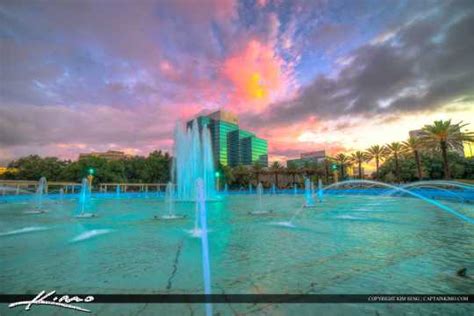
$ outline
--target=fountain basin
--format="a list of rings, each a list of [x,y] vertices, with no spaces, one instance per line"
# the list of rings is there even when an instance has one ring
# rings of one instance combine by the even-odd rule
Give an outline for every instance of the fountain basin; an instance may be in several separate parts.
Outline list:
[[[290,218],[303,204],[302,195],[264,199],[263,210],[272,209],[276,217],[253,217],[247,213],[255,208],[255,196],[229,194],[224,203],[207,203],[210,263],[213,284],[220,285],[213,293],[262,293],[267,294],[304,293],[313,289],[321,294],[345,293],[349,294],[370,293],[404,293],[407,289],[422,289],[424,293],[443,293],[464,294],[473,281],[455,275],[461,267],[467,267],[467,275],[471,273],[473,225],[418,198],[327,194],[324,201],[324,212],[303,211],[290,222]],[[187,218],[158,225],[151,220],[164,205],[163,199],[146,200],[137,195],[123,203],[96,193],[98,218],[91,220],[71,220],[71,211],[76,206],[77,196],[65,197],[62,204],[52,204],[47,199],[44,206],[50,211],[40,216],[17,216],[33,208],[18,198],[0,206],[0,222],[9,224],[0,227],[0,241],[3,250],[0,277],[6,294],[25,293],[38,293],[42,290],[66,288],[70,293],[80,293],[91,288],[97,293],[128,294],[174,293],[203,294],[200,231],[193,231],[195,204],[181,205],[175,210]],[[189,306],[178,304],[127,304],[127,313],[179,315],[189,313]],[[368,313],[393,314],[393,304],[340,304],[348,315],[364,315]],[[325,304],[278,304],[278,312],[282,314],[329,314]],[[256,314],[256,306],[252,304],[234,304],[215,304],[215,314]],[[417,314],[452,314],[453,304],[417,304]],[[114,315],[124,304],[105,304],[101,307],[88,305],[94,314]],[[442,201],[468,216],[474,216],[474,210],[468,205]],[[455,304],[458,314],[472,314],[470,304]],[[345,215],[361,217],[365,220],[346,220],[339,218]],[[195,314],[204,315],[203,306],[194,305]],[[12,312],[5,303],[0,309],[2,315]],[[43,232],[28,227],[54,228]],[[408,311],[413,307],[408,304],[397,304]],[[370,211],[361,215],[360,208]],[[68,271],[59,277],[57,271]],[[171,290],[165,289],[171,281]]]

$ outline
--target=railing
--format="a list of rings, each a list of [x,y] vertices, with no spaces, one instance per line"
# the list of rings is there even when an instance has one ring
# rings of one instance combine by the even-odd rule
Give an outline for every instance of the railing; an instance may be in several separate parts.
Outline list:
[[[162,191],[161,189],[166,187],[167,183],[101,183],[100,182],[99,187],[100,192],[108,192],[110,186],[111,188],[112,186],[112,190],[116,190],[118,186],[120,188],[120,192],[127,192],[129,188],[132,188],[137,189],[138,187],[138,191],[147,192],[151,189],[155,188],[155,191]]]
[[[38,185],[38,181],[24,180],[0,180],[0,186],[6,186],[16,188],[16,194],[20,194],[20,189],[27,189],[32,187],[36,190]],[[48,182],[45,188],[46,194],[50,187],[62,187],[67,194],[69,188],[73,193],[75,187],[80,187],[81,185],[80,183],[70,182],[59,182],[51,181],[53,182]],[[3,190],[2,194],[5,194],[5,190]]]

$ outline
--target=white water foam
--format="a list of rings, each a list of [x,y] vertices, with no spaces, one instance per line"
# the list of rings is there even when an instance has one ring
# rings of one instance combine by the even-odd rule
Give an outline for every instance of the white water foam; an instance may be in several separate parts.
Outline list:
[[[283,221],[285,222],[277,222],[271,223],[272,225],[279,226],[287,227],[292,228],[297,227],[294,224],[288,221]]]
[[[7,236],[21,234],[33,232],[40,231],[48,230],[49,228],[44,227],[32,226],[31,227],[27,227],[10,231],[4,232],[5,233],[0,233],[0,236]]]
[[[194,229],[184,230],[191,236],[189,237],[197,238],[201,238],[202,236],[202,230],[198,228],[199,229]],[[212,232],[212,230],[208,229],[207,232],[208,233]]]
[[[98,229],[96,230],[92,230],[82,233],[70,241],[73,242],[77,242],[86,240],[94,237],[112,232],[112,230],[108,229]]]
[[[364,218],[360,217],[358,217],[350,215],[341,215],[334,217],[336,218],[343,219],[358,220],[364,220]]]

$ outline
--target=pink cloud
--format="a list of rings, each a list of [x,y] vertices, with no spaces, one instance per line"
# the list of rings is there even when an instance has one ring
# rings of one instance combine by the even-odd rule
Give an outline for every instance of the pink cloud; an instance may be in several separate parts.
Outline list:
[[[262,8],[266,6],[268,2],[268,0],[257,0],[257,5]]]
[[[237,112],[251,111],[258,112],[266,108],[269,103],[284,93],[289,78],[283,69],[284,65],[284,61],[278,56],[272,46],[253,39],[248,42],[243,49],[225,60],[222,70],[223,76],[229,80],[233,85],[234,89],[230,96],[229,104],[229,108]]]

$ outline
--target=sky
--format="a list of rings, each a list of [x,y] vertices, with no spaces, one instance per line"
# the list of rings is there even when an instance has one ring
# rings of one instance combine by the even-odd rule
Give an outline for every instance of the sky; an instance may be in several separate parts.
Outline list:
[[[185,121],[198,114],[223,108],[239,115],[241,126],[268,140],[270,161],[298,157],[301,152],[325,149],[330,154],[366,149],[371,145],[406,140],[409,130],[419,128],[438,119],[448,119],[474,124],[474,1],[317,0],[303,1],[266,0],[250,1],[219,0],[59,1],[36,1],[0,0],[0,163],[30,154],[77,159],[79,152],[121,150],[129,154],[145,155],[156,149],[172,151],[174,127],[177,121]]]

